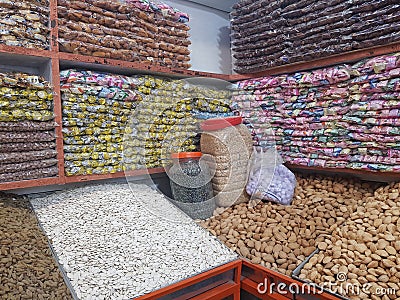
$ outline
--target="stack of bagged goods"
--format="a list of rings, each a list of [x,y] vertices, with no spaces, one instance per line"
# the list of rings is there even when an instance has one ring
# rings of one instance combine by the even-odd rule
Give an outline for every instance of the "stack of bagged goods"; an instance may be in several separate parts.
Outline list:
[[[351,67],[355,77],[351,79],[348,85],[350,102],[351,104],[349,113],[343,116],[344,125],[349,131],[349,137],[355,140],[359,143],[358,148],[354,147],[353,152],[354,156],[350,157],[351,162],[348,167],[365,169],[380,170],[399,171],[400,151],[400,53],[396,53],[361,61]]]
[[[268,68],[301,61],[306,61],[357,49],[387,44],[399,40],[400,18],[399,8],[400,4],[394,0],[365,2],[361,0],[355,0],[314,1],[311,5],[307,0],[297,1],[290,1],[242,0],[233,6],[231,22],[235,63],[235,72],[246,73],[261,71]]]
[[[400,53],[365,60],[350,66],[344,65],[294,74],[266,77],[238,82],[238,88],[233,97],[232,107],[242,115],[252,130],[255,144],[270,144],[271,136],[262,137],[264,125],[269,123],[274,131],[275,140],[278,150],[286,162],[298,165],[313,166],[329,168],[347,168],[386,171],[398,171],[400,158],[399,113]]]
[[[206,119],[233,115],[230,108],[230,92],[207,86],[192,84],[182,80],[173,80],[154,78],[152,80],[154,88],[145,88],[147,95],[130,119],[128,135],[124,141],[124,163],[130,165],[131,169],[160,167],[171,163],[170,157],[172,153],[193,151],[198,150],[199,138],[199,122]]]
[[[351,27],[352,48],[355,49],[374,47],[378,45],[383,45],[398,41],[399,40],[400,20],[400,4],[397,0],[374,1],[368,2],[361,0],[352,0],[351,10],[352,14],[351,19],[357,20]]]
[[[125,127],[131,112],[144,95],[136,89],[141,85],[146,84],[146,77],[131,77],[87,71],[65,70],[60,72],[63,114],[63,127],[65,170],[66,176],[114,173],[123,170],[121,163],[122,157],[122,143]]]
[[[202,88],[189,84],[184,81],[158,78],[150,76],[126,76],[88,71],[70,70],[61,71],[60,75],[63,109],[63,127],[65,170],[67,176],[114,173],[119,171],[161,167],[172,152],[191,151],[196,149],[196,136],[198,132],[198,119],[221,116],[226,116],[230,114],[230,93],[210,88]]]
[[[1,96],[0,103],[0,182],[6,182],[32,179],[56,176],[58,174],[56,145],[55,140],[55,126],[53,110],[53,95],[50,85],[44,78],[34,75],[18,73],[0,73],[0,92]]]
[[[11,46],[17,46],[26,48],[45,49],[49,49],[49,4],[48,0],[35,0],[31,1],[27,0],[21,1],[9,1],[7,0],[0,3],[0,13],[1,17],[0,24],[0,43]]]
[[[134,1],[130,0],[118,1],[87,0],[83,1],[72,1],[60,0],[58,4],[59,42],[61,51],[65,52],[151,64],[187,69],[191,67],[188,47],[191,43],[188,39],[189,26],[185,23],[189,21],[188,15],[164,4],[156,4],[146,0]]]
[[[155,40],[159,48],[157,55],[159,55],[153,60],[159,65],[176,67],[185,69],[190,68],[190,51],[188,47],[191,43],[189,40],[189,33],[190,27],[186,24],[189,20],[188,15],[179,11],[164,3],[155,4],[155,23],[157,27],[157,33],[155,37]]]
[[[331,235],[316,243],[320,253],[313,255],[302,269],[299,278],[320,285],[330,281],[331,285],[325,287],[350,299],[400,299],[400,199],[399,195],[400,189],[399,183],[393,183],[376,190],[374,194],[365,199],[365,205],[358,207],[356,211],[351,214],[344,225],[335,229]]]

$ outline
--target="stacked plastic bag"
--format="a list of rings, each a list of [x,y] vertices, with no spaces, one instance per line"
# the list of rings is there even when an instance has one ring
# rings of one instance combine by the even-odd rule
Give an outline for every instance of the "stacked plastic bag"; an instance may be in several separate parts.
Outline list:
[[[129,124],[130,137],[124,141],[124,161],[127,166],[132,165],[132,169],[143,167],[151,168],[164,166],[170,163],[170,157],[172,153],[199,150],[199,125],[202,120],[217,117],[224,117],[232,115],[230,107],[230,92],[202,85],[191,84],[183,80],[172,80],[164,79],[158,82],[138,108]]]
[[[347,168],[389,171],[400,171],[400,153],[400,53],[365,60],[350,66],[344,65],[300,73],[247,80],[238,83],[238,89],[233,97],[233,108],[237,110],[244,116],[253,133],[255,145],[271,146],[273,139],[284,160],[292,164],[332,168]],[[266,134],[265,128],[269,123],[273,131]]]
[[[132,170],[142,168],[152,168],[161,166],[169,159],[171,152],[184,151],[190,151],[196,149],[199,119],[231,115],[229,93],[189,84],[185,81],[165,79],[148,76],[126,76],[88,71],[65,70],[60,72],[63,109],[63,128],[65,163],[65,171],[67,176],[113,173],[126,170]]]
[[[255,1],[247,0],[242,0],[233,6],[231,22],[235,63],[235,71],[242,73],[261,71],[267,68],[295,62],[310,60],[351,50],[382,45],[400,40],[400,21],[399,2],[395,0],[374,1],[354,0],[310,1],[305,0],[297,1],[280,0],[276,1],[259,0]]]
[[[47,49],[49,48],[49,2],[46,0],[28,0],[18,1],[2,0],[0,3],[0,43],[12,46],[18,46],[26,48]]]
[[[146,82],[146,77],[131,77],[87,71],[65,70],[60,72],[63,115],[63,127],[65,170],[66,176],[114,173],[123,170],[121,165],[122,155],[122,144],[125,125],[129,118],[132,109],[136,107],[138,101],[142,101],[142,95],[137,89]]]
[[[48,177],[55,176],[58,174],[57,163],[57,156],[55,140],[55,133],[54,129],[56,125],[53,120],[54,116],[53,111],[53,95],[49,83],[42,78],[38,76],[19,73],[0,73],[0,182],[6,182]]]
[[[145,0],[116,0],[112,1],[96,0],[75,1],[59,0],[58,4],[59,40],[61,51],[79,54],[146,63],[186,69],[190,67],[188,31],[189,27],[186,23],[189,19],[187,14],[180,12],[165,4],[158,4]]]

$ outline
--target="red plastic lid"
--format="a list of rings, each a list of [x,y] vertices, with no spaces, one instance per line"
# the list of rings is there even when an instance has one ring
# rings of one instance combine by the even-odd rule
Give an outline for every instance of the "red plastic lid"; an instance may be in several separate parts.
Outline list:
[[[233,117],[219,118],[209,119],[205,121],[200,124],[201,129],[205,131],[213,131],[225,128],[229,126],[234,126],[238,125],[242,123],[242,117],[240,116],[231,116]]]
[[[177,153],[172,153],[171,156],[174,159],[193,158],[199,158],[203,155],[202,154],[201,152],[179,152]]]

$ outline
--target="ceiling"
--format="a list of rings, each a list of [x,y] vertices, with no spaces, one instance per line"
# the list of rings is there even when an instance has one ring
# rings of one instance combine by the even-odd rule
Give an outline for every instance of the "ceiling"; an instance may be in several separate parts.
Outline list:
[[[227,12],[231,12],[232,5],[237,2],[239,1],[237,0],[187,0],[187,1],[196,3],[210,7],[223,11]]]

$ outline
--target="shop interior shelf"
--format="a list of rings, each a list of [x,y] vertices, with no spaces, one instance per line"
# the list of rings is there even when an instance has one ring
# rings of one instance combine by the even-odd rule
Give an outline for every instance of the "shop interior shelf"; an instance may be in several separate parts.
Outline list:
[[[299,62],[294,63],[275,67],[267,69],[263,71],[246,74],[235,74],[230,76],[230,81],[236,81],[272,75],[276,75],[286,73],[291,73],[308,70],[344,63],[348,63],[361,60],[361,59],[376,56],[387,54],[400,51],[400,42],[396,42],[388,45],[378,46],[370,48],[357,50],[352,51],[325,57],[309,61]]]
[[[33,54],[25,54],[21,53],[19,47],[11,47],[19,49],[17,52],[13,52],[1,51],[2,49],[0,47],[0,71],[5,72],[26,72],[26,73],[44,76],[46,79],[51,81],[51,71],[50,73],[51,65],[51,56],[49,51],[45,51],[48,56],[45,55],[41,56],[42,55],[37,56]],[[30,50],[28,49],[21,48],[24,50]],[[42,54],[42,51],[38,52]]]
[[[383,172],[379,171],[359,170],[354,169],[334,168],[311,167],[291,164],[286,164],[287,167],[293,171],[299,172],[307,174],[318,174],[331,176],[354,177],[358,178],[362,180],[381,182],[389,182],[400,181],[400,172]]]
[[[141,73],[142,74],[147,74],[165,76],[175,78],[198,77],[205,77],[229,80],[230,76],[225,74],[221,74],[190,70],[166,67],[137,62],[131,62],[119,60],[75,54],[59,52],[58,56],[60,60],[60,67],[64,69],[67,68],[79,68],[92,69],[100,71],[112,72],[120,74],[128,75]]]
[[[65,177],[65,182],[68,183],[82,182],[87,181],[91,181],[109,179],[128,177],[142,176],[142,175],[162,173],[165,172],[164,168],[153,168],[151,169],[142,169],[123,172],[119,172],[107,174],[92,175],[88,175],[72,176]]]
[[[143,169],[124,172],[120,172],[109,174],[92,175],[72,176],[62,176],[46,178],[27,180],[20,181],[6,182],[0,183],[0,191],[20,189],[35,187],[40,187],[54,185],[62,185],[72,183],[95,181],[109,179],[114,179],[128,177],[137,177],[145,175],[160,174],[165,172],[164,168],[152,168],[150,169]]]
[[[52,58],[56,53],[48,50],[43,50],[27,48],[15,46],[9,46],[4,44],[0,44],[0,53],[4,54],[8,54],[8,58],[12,59],[10,60],[18,59],[18,56],[25,56],[25,61],[27,57],[27,56]],[[11,64],[9,60],[4,60],[9,64]],[[1,61],[3,61],[4,56],[1,56]],[[29,59],[35,61],[34,57]]]
[[[400,41],[393,44],[349,52],[312,61],[281,66],[257,73],[240,75],[218,74],[198,71],[177,69],[132,62],[59,52],[56,46],[53,50],[40,50],[4,45],[0,45],[0,71],[14,71],[27,72],[43,76],[54,83],[59,82],[59,70],[67,68],[82,68],[130,75],[135,74],[144,74],[161,75],[174,78],[188,78],[192,77],[215,78],[233,82],[242,79],[281,73],[287,73],[358,60],[361,58],[390,53],[400,51]],[[59,163],[59,176],[55,178],[49,178],[0,183],[0,190],[6,190],[29,187],[108,179],[125,177],[126,173],[122,172],[112,174],[65,177],[64,173],[63,150],[63,143],[60,125],[56,128],[57,140],[57,147]],[[297,165],[288,165],[292,170],[308,173],[357,177],[366,180],[382,182],[400,181],[400,172],[379,172],[363,170],[339,169],[333,169],[313,167],[308,167]],[[56,117],[55,121],[61,125],[61,101],[59,93],[59,85],[55,84],[54,108]],[[131,176],[138,176],[143,175],[143,170],[132,171]],[[158,169],[145,171],[149,173],[158,173],[163,171]]]

